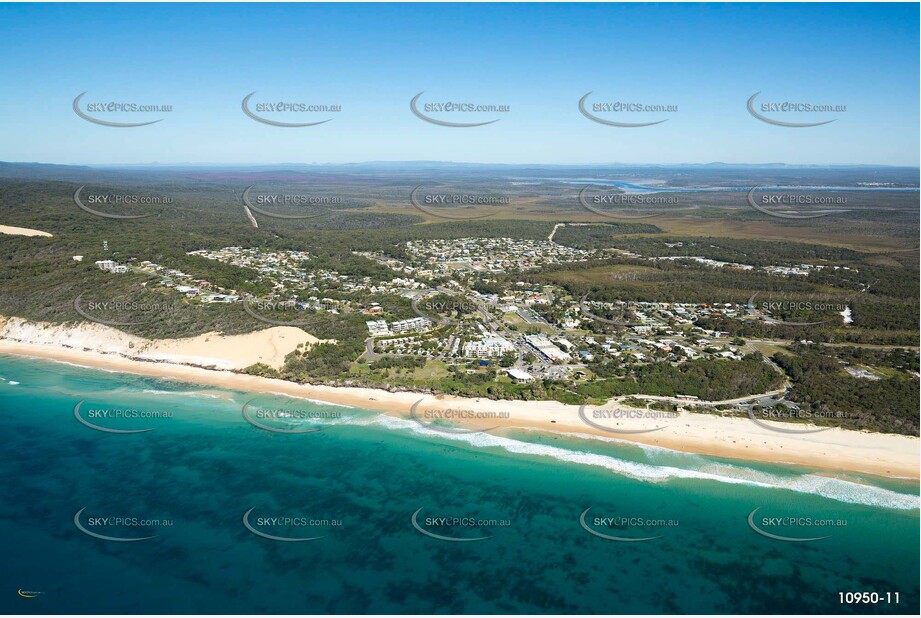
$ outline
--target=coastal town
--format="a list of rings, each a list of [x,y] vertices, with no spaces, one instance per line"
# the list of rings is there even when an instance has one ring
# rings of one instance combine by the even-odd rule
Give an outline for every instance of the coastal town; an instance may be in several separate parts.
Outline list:
[[[706,318],[773,321],[770,309],[755,303],[713,303],[609,301],[573,297],[557,285],[535,285],[523,275],[547,267],[615,257],[651,260],[688,260],[711,268],[751,270],[753,266],[690,256],[648,257],[621,249],[583,250],[556,243],[551,238],[541,241],[506,238],[472,238],[406,242],[391,255],[381,252],[352,252],[357,256],[388,268],[394,276],[382,280],[319,267],[309,251],[272,251],[240,247],[190,251],[188,255],[247,269],[269,292],[260,297],[240,290],[222,288],[198,276],[146,260],[121,265],[109,260],[96,262],[97,267],[110,273],[141,272],[194,303],[243,303],[252,314],[255,309],[287,309],[295,312],[361,315],[367,330],[364,355],[358,361],[372,363],[386,357],[408,357],[468,367],[495,367],[513,381],[591,379],[593,363],[618,364],[624,373],[649,362],[667,362],[677,366],[686,360],[707,359],[741,360],[751,349],[727,333],[698,326]],[[759,267],[766,273],[780,277],[807,277],[825,266],[808,264],[785,264]],[[371,299],[395,298],[412,308],[412,317],[389,315],[381,303]],[[496,273],[511,275],[522,273],[522,280],[506,279],[502,291],[480,291],[478,283],[494,283]],[[845,307],[841,319],[846,325],[849,308]]]

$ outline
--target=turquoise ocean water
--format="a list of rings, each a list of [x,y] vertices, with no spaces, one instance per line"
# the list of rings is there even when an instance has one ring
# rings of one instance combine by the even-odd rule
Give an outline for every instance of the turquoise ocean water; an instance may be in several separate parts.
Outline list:
[[[919,503],[917,482],[821,474],[805,468],[702,457],[579,436],[523,432],[450,434],[370,411],[86,369],[65,364],[0,356],[4,494],[0,506],[3,613],[840,613],[917,613],[919,608]],[[840,593],[876,593],[876,604],[841,603]],[[271,432],[245,420],[242,409],[250,401],[250,419],[269,427],[306,433]],[[75,415],[98,427],[140,433],[112,433],[94,429],[76,419]],[[142,418],[102,417],[120,410]]]

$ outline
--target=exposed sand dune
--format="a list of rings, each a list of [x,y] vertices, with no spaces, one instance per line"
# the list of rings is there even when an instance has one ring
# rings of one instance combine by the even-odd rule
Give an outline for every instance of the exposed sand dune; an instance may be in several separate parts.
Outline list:
[[[12,226],[0,225],[0,233],[11,235],[18,235],[34,237],[35,236],[51,237],[54,235],[43,231],[27,228],[16,227]]]
[[[216,333],[208,333],[192,338],[154,341],[142,353],[142,358],[184,364],[213,365],[225,368],[244,368],[255,363],[264,363],[277,369],[283,365],[285,356],[296,349],[299,344],[312,345],[320,340],[296,327],[274,327],[244,335],[226,336]]]
[[[131,335],[102,324],[86,323],[70,326],[25,321],[19,318],[0,318],[0,338],[57,348],[94,351],[125,356],[141,360],[194,365],[222,369],[242,369],[257,363],[264,363],[278,369],[284,364],[284,357],[302,344],[311,345],[320,340],[296,327],[274,327],[242,335],[225,336],[218,333],[209,333],[190,338],[151,340]]]

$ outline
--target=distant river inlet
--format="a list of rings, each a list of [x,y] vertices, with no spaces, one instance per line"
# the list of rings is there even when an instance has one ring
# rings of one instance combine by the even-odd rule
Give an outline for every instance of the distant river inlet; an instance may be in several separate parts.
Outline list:
[[[556,182],[567,184],[609,186],[619,189],[628,194],[669,193],[741,192],[747,192],[751,190],[752,186],[736,187],[716,186],[676,187],[664,185],[649,185],[599,178],[581,178],[577,179],[563,178],[546,178],[545,181]],[[902,187],[851,186],[759,186],[757,191],[802,191],[825,192],[873,192],[918,193],[920,188]]]

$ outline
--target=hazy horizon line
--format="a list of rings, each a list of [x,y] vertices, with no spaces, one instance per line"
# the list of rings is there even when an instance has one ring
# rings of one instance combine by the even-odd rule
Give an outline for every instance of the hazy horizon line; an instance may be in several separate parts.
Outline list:
[[[419,160],[375,160],[340,162],[279,162],[267,163],[245,162],[160,162],[156,161],[137,163],[62,163],[35,161],[8,161],[0,160],[0,164],[13,165],[35,165],[65,167],[111,168],[172,167],[281,167],[290,166],[313,167],[325,167],[375,165],[441,165],[495,167],[651,167],[753,167],[768,168],[775,167],[798,168],[884,168],[921,169],[919,165],[903,164],[849,163],[845,164],[811,163],[786,163],[782,162],[756,163],[714,161],[703,163],[688,162],[674,163],[628,162],[590,163],[556,163],[526,162],[508,163],[417,159]]]

